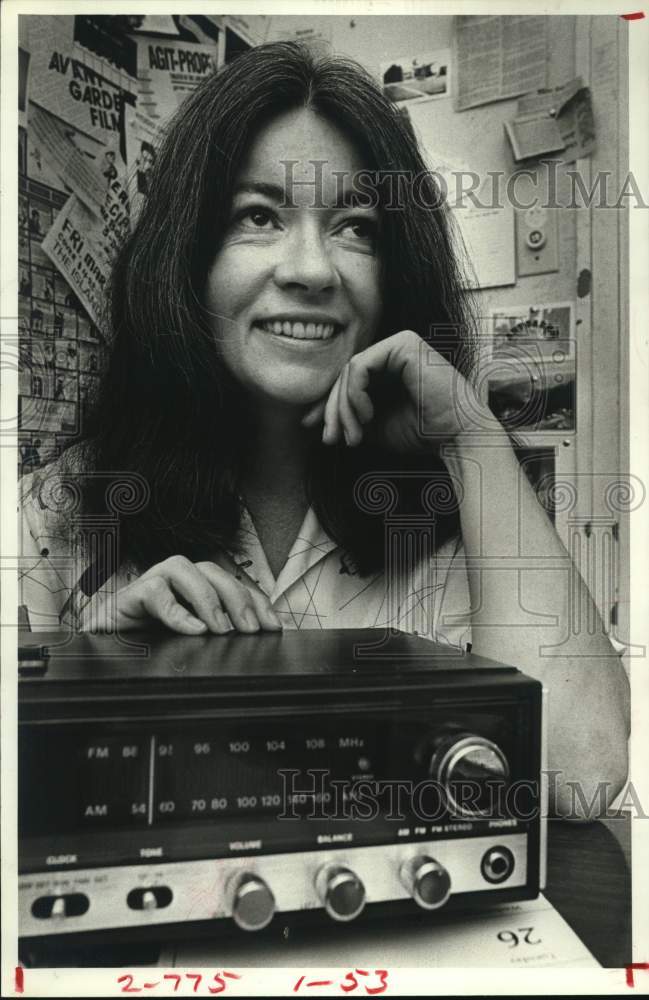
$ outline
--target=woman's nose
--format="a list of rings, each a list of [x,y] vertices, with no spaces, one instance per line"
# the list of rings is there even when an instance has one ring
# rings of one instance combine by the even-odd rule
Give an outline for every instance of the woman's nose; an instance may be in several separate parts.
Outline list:
[[[317,219],[307,219],[292,226],[286,238],[281,243],[281,254],[275,269],[275,280],[282,287],[294,286],[309,292],[322,292],[335,287],[339,282],[338,274],[331,257],[331,252]]]

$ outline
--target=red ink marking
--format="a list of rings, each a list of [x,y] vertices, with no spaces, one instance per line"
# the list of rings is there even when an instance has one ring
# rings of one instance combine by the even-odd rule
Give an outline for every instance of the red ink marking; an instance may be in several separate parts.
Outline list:
[[[242,975],[232,973],[232,972],[227,971],[223,971],[222,975],[229,978],[236,979],[240,979]]]
[[[382,993],[387,989],[387,984],[388,970],[375,969],[374,973],[380,980],[381,985],[377,987],[372,988],[366,985],[365,990],[368,995],[374,995]]]
[[[333,981],[330,980],[326,981],[311,981],[307,983],[307,987],[314,987],[318,986],[332,985]]]
[[[121,992],[140,992],[142,987],[135,987],[132,985],[134,981],[133,975],[129,974],[125,974],[117,978],[117,983],[123,983],[125,984],[122,988]]]
[[[625,966],[626,974],[626,984],[630,987],[634,987],[634,970],[642,970],[646,971],[649,970],[649,962],[645,962],[641,963],[632,963]]]
[[[301,985],[304,980],[305,976],[301,976],[297,981],[294,986],[293,988],[293,992],[298,992],[299,989]]]
[[[358,981],[352,971],[346,973],[345,980],[349,980],[349,985],[344,985],[344,983],[340,983],[340,988],[343,992],[347,993],[352,991],[356,989],[358,985]]]
[[[20,966],[15,967],[15,992],[22,994],[24,991],[24,969]]]
[[[635,12],[633,13],[621,15],[622,18],[629,21],[635,20],[644,19],[645,15],[644,12]]]

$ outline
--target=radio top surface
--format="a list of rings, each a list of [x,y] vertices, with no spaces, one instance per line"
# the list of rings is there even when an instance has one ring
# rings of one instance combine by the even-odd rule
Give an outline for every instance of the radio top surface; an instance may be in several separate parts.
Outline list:
[[[140,681],[159,689],[171,686],[177,691],[187,683],[215,691],[246,687],[257,692],[286,687],[327,688],[340,684],[345,686],[441,684],[455,686],[523,681],[523,676],[514,668],[404,633],[379,629],[344,630],[322,630],[316,629],[247,635],[235,631],[225,636],[214,635],[185,637],[164,631],[130,632],[121,636],[40,632],[22,634],[19,641],[19,675],[24,696],[30,688],[34,694],[55,681],[57,686],[82,682],[85,687],[117,681],[135,688]]]

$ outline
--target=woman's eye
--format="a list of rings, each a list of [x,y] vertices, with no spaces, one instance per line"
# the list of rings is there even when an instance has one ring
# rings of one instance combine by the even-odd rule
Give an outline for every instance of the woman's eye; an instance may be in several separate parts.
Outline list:
[[[265,229],[269,229],[274,228],[274,217],[272,212],[263,208],[254,207],[243,210],[237,215],[236,221],[246,226],[246,228]]]
[[[345,237],[370,243],[374,243],[376,239],[377,225],[373,220],[359,219],[352,219],[346,221],[339,230]]]

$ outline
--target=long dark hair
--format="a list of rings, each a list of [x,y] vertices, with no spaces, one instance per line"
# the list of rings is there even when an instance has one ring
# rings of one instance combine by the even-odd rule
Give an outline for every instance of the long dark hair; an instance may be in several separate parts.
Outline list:
[[[316,56],[297,42],[263,45],[239,56],[230,66],[209,78],[186,100],[168,126],[151,176],[150,191],[136,224],[114,263],[110,293],[109,335],[112,343],[108,365],[83,431],[85,468],[104,473],[138,472],[150,485],[150,498],[144,507],[122,518],[119,556],[143,569],[175,553],[203,560],[220,547],[236,547],[241,514],[237,477],[249,430],[243,395],[218,359],[203,303],[206,275],[226,226],[234,183],[248,147],[261,126],[288,109],[308,107],[351,136],[377,175],[421,176],[418,199],[408,198],[399,210],[382,211],[380,254],[384,311],[379,338],[409,328],[436,345],[440,336],[453,364],[470,366],[471,320],[446,212],[432,174],[428,176],[408,119],[386,98],[371,77],[358,65],[346,59]],[[362,446],[358,449],[324,448],[314,432],[308,488],[311,503],[329,535],[345,549],[363,575],[383,568],[385,557],[383,520],[354,499],[354,484],[368,471],[393,473],[414,468],[419,463]],[[83,507],[89,513],[99,512],[105,492],[105,479],[83,477]],[[436,517],[436,545],[458,531],[457,507],[450,502]],[[439,480],[447,476],[443,464],[431,454],[424,462],[426,471]],[[407,508],[412,498],[408,490],[401,492]]]

